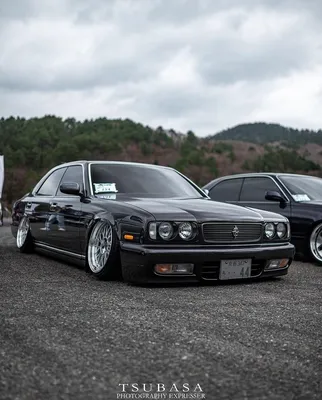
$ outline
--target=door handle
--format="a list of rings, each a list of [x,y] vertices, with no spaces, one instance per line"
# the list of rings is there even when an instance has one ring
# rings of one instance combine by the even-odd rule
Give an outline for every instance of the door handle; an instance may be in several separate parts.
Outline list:
[[[51,203],[50,207],[50,211],[56,211],[58,207],[57,203]]]

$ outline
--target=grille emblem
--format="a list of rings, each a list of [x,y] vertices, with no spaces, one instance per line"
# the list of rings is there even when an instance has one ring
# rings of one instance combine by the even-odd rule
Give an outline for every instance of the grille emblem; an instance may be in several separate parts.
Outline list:
[[[232,233],[233,238],[236,239],[239,233],[239,230],[237,226],[235,225],[231,233]]]

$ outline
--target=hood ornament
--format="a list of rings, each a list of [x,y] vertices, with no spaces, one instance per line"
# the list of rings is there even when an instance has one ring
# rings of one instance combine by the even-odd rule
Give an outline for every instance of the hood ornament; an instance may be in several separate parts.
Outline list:
[[[235,225],[231,233],[232,233],[233,238],[236,239],[239,233],[239,230],[237,226]]]

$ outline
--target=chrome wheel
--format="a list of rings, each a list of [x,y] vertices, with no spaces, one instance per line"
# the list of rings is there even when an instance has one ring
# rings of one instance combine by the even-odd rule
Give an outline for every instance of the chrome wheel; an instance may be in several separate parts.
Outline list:
[[[90,268],[92,272],[97,273],[103,269],[107,262],[109,258],[111,252],[113,240],[113,233],[112,228],[110,224],[106,222],[99,222],[93,229],[90,238],[88,248],[88,263]]]
[[[30,227],[29,220],[27,217],[23,217],[20,222],[17,233],[17,237],[16,242],[18,248],[21,248],[25,244],[28,234]]]
[[[312,255],[318,262],[322,263],[322,224],[319,224],[313,231],[310,237],[310,250]]]

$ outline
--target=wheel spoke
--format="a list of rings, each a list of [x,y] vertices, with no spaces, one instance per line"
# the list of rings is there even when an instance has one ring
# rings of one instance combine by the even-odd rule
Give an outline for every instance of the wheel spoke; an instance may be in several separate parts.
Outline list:
[[[88,260],[90,268],[93,272],[100,272],[105,266],[109,258],[112,247],[113,234],[112,227],[107,223],[99,222],[93,230],[89,241],[88,254]]]
[[[310,248],[312,256],[317,260],[317,261],[322,262],[322,225],[320,225],[314,229],[310,237]]]
[[[21,248],[24,244],[28,235],[29,229],[29,220],[26,218],[28,217],[23,217],[18,228],[16,243],[18,248]]]

